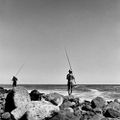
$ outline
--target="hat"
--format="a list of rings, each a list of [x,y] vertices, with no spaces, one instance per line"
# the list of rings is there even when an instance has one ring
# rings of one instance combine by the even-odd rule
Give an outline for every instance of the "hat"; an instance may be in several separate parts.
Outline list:
[[[72,70],[69,70],[69,73],[72,73]]]
[[[13,81],[17,81],[17,79],[14,75],[12,79]]]

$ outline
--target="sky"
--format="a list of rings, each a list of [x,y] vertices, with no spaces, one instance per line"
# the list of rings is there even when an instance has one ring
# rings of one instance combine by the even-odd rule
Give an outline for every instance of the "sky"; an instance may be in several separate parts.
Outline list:
[[[74,75],[78,84],[120,84],[120,19],[120,0],[18,0],[0,0],[0,84],[11,84],[11,80],[12,76],[16,74],[20,67],[24,64],[24,66],[16,77],[18,77],[18,84],[67,84],[66,76],[69,69],[69,65],[65,55],[64,47],[66,48],[70,60]]]

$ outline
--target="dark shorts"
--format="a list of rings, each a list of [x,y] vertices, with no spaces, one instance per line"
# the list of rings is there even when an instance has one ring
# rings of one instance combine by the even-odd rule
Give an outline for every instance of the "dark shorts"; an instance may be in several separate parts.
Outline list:
[[[68,82],[67,86],[68,84],[68,89],[71,89],[73,87],[73,83],[72,82]]]

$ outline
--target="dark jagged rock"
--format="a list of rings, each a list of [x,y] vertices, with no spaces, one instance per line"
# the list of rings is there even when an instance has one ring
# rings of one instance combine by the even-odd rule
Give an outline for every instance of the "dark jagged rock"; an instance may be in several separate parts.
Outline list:
[[[7,91],[9,90],[2,88],[4,87],[0,87],[0,93],[4,94],[9,92]]]
[[[91,106],[91,102],[87,101],[83,101],[85,102],[81,103],[81,105],[80,105],[82,110],[89,111],[93,111],[93,108]]]
[[[82,110],[89,111],[93,111],[92,107],[89,105],[84,105],[83,107],[82,105]]]
[[[31,100],[32,100],[36,101],[41,100],[41,96],[42,94],[37,90],[32,90],[30,94]]]
[[[95,107],[101,108],[105,106],[105,100],[101,97],[97,97],[91,101],[91,104],[92,108],[97,108]]]
[[[120,117],[120,112],[117,111],[111,108],[110,108],[108,109],[107,109],[104,115],[106,117],[116,118]]]
[[[14,109],[18,107],[23,106],[29,102],[31,101],[30,98],[28,91],[23,87],[18,87],[20,86],[13,88],[8,94],[6,98],[5,109],[6,112],[10,112]]]

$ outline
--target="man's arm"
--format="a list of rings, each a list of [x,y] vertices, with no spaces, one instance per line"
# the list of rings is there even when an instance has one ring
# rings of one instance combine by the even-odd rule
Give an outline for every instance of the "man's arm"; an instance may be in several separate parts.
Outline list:
[[[75,77],[73,75],[73,79],[76,85]]]

